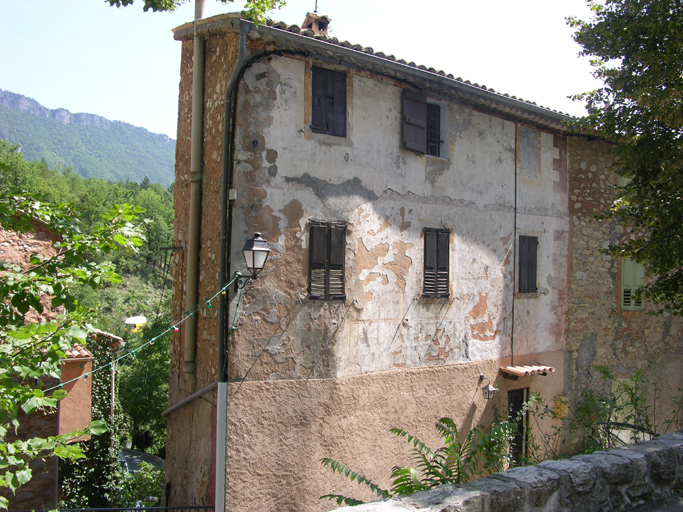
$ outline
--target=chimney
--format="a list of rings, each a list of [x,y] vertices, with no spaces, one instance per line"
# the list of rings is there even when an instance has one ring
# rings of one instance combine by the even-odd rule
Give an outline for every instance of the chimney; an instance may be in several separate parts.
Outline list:
[[[316,34],[322,34],[326,36],[328,35],[328,30],[329,24],[331,20],[328,16],[308,12],[302,25],[302,29],[311,29]]]

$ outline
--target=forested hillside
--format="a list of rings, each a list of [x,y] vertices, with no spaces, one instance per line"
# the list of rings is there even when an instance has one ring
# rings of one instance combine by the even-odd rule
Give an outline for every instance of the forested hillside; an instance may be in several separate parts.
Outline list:
[[[172,245],[173,205],[173,185],[166,188],[145,178],[139,182],[129,181],[108,182],[97,178],[84,178],[69,169],[63,170],[53,169],[45,162],[32,162],[25,159],[19,145],[0,140],[0,191],[15,194],[25,193],[36,194],[53,203],[72,203],[77,213],[80,232],[89,234],[113,205],[125,203],[144,208],[139,220],[145,240],[136,252],[115,252],[107,254],[107,259],[113,262],[123,281],[116,285],[108,284],[96,290],[85,286],[76,291],[76,297],[82,307],[94,308],[93,325],[97,328],[123,337],[129,350],[144,345],[146,339],[165,330],[169,321],[171,251],[162,248]],[[137,448],[163,454],[165,442],[165,420],[160,414],[167,405],[166,395],[169,363],[168,339],[164,338],[157,343],[140,350],[137,358],[123,361],[121,365],[121,384],[120,393],[125,421],[120,435],[138,441]],[[126,317],[144,315],[149,320],[146,329],[139,333],[128,330],[124,324]],[[0,260],[6,258],[0,246]]]
[[[91,114],[73,114],[64,109],[49,110],[34,100],[11,92],[0,90],[0,139],[21,144],[21,151],[27,160],[39,162],[43,160],[51,167],[65,169],[70,167],[83,178],[97,178],[109,181],[130,181],[139,183],[147,176],[152,183],[158,183],[166,187],[172,183],[174,175],[175,141],[165,135],[151,133],[147,130],[119,121],[113,121]]]

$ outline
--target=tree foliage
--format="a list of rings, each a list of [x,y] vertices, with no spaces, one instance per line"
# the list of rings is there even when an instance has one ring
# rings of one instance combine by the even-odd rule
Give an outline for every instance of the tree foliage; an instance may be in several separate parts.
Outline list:
[[[285,0],[247,0],[243,14],[247,19],[251,19],[262,24],[265,20],[265,15],[268,11],[281,8],[286,4]],[[145,12],[151,10],[155,12],[166,11],[173,11],[188,0],[142,0],[143,8]],[[112,6],[121,7],[125,7],[133,4],[136,0],[104,0]],[[233,0],[217,0],[224,4],[228,4],[233,2]]]
[[[165,454],[166,426],[166,418],[161,415],[168,406],[168,384],[170,364],[170,333],[158,338],[160,332],[166,331],[170,319],[168,314],[163,314],[143,328],[140,338],[129,341],[128,349],[137,351],[137,357],[123,361],[120,376],[120,395],[126,423],[132,441],[133,449],[161,454]],[[164,310],[170,312],[170,304],[166,303]],[[155,339],[153,343],[146,342]]]
[[[22,145],[0,140],[0,163],[7,164],[0,173],[0,190],[21,189],[31,194],[36,194],[58,203],[72,203],[73,221],[79,230],[88,233],[114,205],[129,203],[140,207],[137,214],[144,223],[139,226],[144,236],[136,252],[120,251],[106,255],[116,265],[118,273],[150,273],[151,270],[166,264],[167,253],[160,248],[170,245],[174,218],[172,186],[168,188],[144,179],[141,184],[130,181],[109,182],[98,178],[83,178],[69,168],[62,170],[52,168],[45,162],[27,161],[21,150]]]
[[[627,257],[645,266],[648,277],[643,293],[645,297],[660,305],[660,311],[670,310],[677,315],[683,314],[683,201],[681,195],[683,191],[683,3],[678,0],[587,0],[594,17],[587,22],[570,17],[569,22],[576,30],[574,38],[582,47],[581,55],[591,57],[595,77],[603,81],[603,87],[576,97],[587,101],[588,115],[577,123],[578,129],[613,141],[613,170],[624,178],[617,190],[617,198],[607,215],[621,223],[627,235],[610,246],[610,252],[616,256]]]
[[[120,248],[134,250],[143,243],[136,222],[140,210],[129,205],[113,206],[103,217],[104,221],[86,233],[80,230],[76,212],[71,205],[50,203],[39,196],[2,188],[0,192],[0,227],[22,233],[33,231],[35,222],[41,223],[59,238],[54,244],[57,254],[51,258],[33,254],[27,269],[0,260],[0,356],[0,485],[14,492],[31,478],[30,462],[36,458],[56,457],[74,459],[83,457],[82,449],[67,442],[83,432],[45,438],[19,439],[15,437],[22,414],[53,411],[65,392],[56,386],[46,389],[60,379],[60,363],[65,357],[65,351],[77,343],[84,343],[94,311],[83,307],[75,297],[75,291],[80,287],[101,287],[106,282],[119,282],[120,278],[111,263],[94,256],[109,254]],[[30,322],[31,317],[45,313],[47,308],[58,313],[55,319],[44,323]],[[12,168],[0,162],[0,175],[11,174]],[[0,509],[8,506],[6,498],[0,498]],[[99,424],[92,434],[98,433],[103,425]]]

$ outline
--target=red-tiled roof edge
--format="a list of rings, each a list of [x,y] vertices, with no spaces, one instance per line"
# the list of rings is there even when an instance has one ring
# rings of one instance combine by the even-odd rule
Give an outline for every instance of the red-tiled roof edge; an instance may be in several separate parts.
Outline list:
[[[75,344],[73,347],[65,351],[66,359],[86,359],[90,360],[94,359],[93,354],[84,346],[80,344]]]
[[[504,373],[516,376],[545,375],[556,371],[554,367],[544,365],[534,364],[532,365],[519,365],[503,367],[500,367],[500,370]]]

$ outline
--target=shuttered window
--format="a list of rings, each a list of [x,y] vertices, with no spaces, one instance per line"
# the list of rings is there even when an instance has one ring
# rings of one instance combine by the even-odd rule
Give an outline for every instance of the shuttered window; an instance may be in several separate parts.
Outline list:
[[[313,132],[342,137],[346,137],[346,74],[340,72],[318,67],[312,67],[312,109],[311,128]]]
[[[519,293],[534,293],[538,290],[536,284],[537,278],[537,251],[538,241],[537,237],[520,235],[519,240]]]
[[[328,222],[310,221],[309,262],[309,298],[314,299],[332,300],[337,299],[345,299],[345,288],[344,271],[346,224],[342,222]]]
[[[441,110],[439,105],[426,102],[426,97],[422,94],[403,89],[403,148],[420,153],[425,153],[432,156],[440,156],[442,142],[441,137]]]
[[[636,295],[636,290],[644,285],[644,267],[630,259],[622,259],[621,263],[622,293],[622,304],[621,309],[634,311],[637,310],[642,310],[644,306],[642,297]]]
[[[450,230],[425,228],[424,233],[424,276],[423,297],[449,297],[449,254]]]

